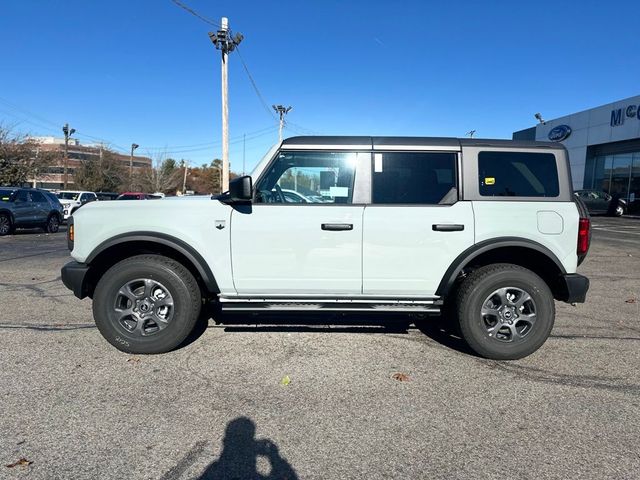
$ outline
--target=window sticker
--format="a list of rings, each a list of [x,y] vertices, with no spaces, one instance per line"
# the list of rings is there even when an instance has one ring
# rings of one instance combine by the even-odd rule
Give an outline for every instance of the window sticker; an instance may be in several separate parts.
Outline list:
[[[495,183],[495,177],[485,177],[484,181],[485,185],[494,185]]]
[[[331,186],[329,190],[329,196],[334,197],[334,198],[339,197],[344,198],[349,196],[349,187],[341,187]]]
[[[380,153],[375,153],[374,156],[374,172],[377,173],[383,172],[382,154]]]

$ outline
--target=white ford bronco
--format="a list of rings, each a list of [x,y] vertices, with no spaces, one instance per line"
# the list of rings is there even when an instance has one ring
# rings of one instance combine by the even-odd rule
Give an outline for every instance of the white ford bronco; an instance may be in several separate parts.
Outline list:
[[[223,311],[278,311],[401,312],[439,315],[446,307],[464,340],[480,356],[497,359],[519,359],[536,351],[548,338],[556,318],[554,300],[584,303],[589,280],[575,272],[589,249],[590,223],[587,212],[573,194],[567,154],[562,144],[498,140],[402,137],[293,137],[273,147],[259,163],[252,175],[234,179],[225,194],[188,201],[134,202],[95,202],[77,211],[70,220],[68,243],[74,260],[62,268],[62,281],[78,298],[92,297],[94,318],[102,335],[118,349],[133,353],[161,353],[178,347],[192,331],[204,304],[214,303]],[[295,192],[309,201],[297,202],[285,197],[284,191]]]

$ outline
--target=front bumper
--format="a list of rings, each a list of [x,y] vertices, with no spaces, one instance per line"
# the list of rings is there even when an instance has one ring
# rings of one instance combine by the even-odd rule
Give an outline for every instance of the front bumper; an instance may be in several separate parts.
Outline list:
[[[87,274],[89,270],[89,266],[85,264],[73,261],[63,266],[61,270],[61,278],[63,283],[68,289],[72,290],[75,296],[82,299],[88,296],[88,286],[86,280]]]
[[[590,284],[588,278],[578,274],[566,274],[560,276],[560,290],[562,293],[560,300],[570,303],[584,303],[586,299],[586,295]]]

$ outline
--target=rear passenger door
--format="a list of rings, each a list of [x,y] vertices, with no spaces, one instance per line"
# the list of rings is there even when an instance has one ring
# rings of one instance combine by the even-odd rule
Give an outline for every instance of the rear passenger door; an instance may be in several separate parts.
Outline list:
[[[404,296],[433,296],[446,271],[456,257],[474,243],[474,221],[471,203],[458,201],[458,153],[454,151],[439,152],[415,151],[390,151],[386,152],[374,152],[371,168],[371,203],[365,207],[363,222],[363,294],[377,295]]]
[[[45,223],[51,208],[48,202],[43,193],[34,190],[30,192],[30,193],[33,204],[33,212],[34,216],[33,221],[36,223]]]

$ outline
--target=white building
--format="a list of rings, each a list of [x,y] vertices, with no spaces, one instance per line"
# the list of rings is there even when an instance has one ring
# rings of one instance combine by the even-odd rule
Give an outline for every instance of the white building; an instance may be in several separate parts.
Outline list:
[[[626,99],[540,123],[534,127],[513,133],[513,139],[547,141],[559,141],[564,144],[569,153],[574,189],[598,189],[628,200],[631,212],[640,210],[640,96],[634,96]]]

